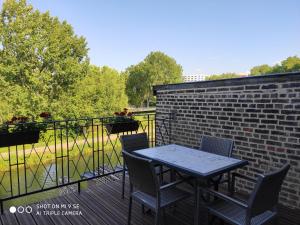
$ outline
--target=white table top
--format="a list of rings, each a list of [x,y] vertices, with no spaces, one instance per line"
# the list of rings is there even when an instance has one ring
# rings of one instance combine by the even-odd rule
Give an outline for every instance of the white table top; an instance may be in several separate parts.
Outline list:
[[[223,173],[242,166],[247,165],[247,161],[237,159],[218,155],[182,146],[173,144],[169,145],[162,146],[139,150],[135,151],[136,154],[153,160],[165,165],[173,167],[183,171],[184,172],[188,172],[192,174],[205,177],[212,176]]]

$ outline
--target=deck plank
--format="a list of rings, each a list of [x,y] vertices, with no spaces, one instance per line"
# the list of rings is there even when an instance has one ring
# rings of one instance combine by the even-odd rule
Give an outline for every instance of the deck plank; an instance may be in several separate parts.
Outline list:
[[[108,184],[103,184],[103,185],[99,187],[96,186],[92,187],[91,185],[91,190],[100,189],[101,189],[101,192],[97,192],[93,191],[87,193],[90,194],[92,198],[97,199],[97,201],[102,201],[100,200],[106,197],[104,196],[109,196],[109,200],[106,204],[107,208],[114,213],[118,213],[116,215],[122,219],[122,221],[127,221],[128,209],[128,199],[122,200],[121,197],[121,193],[115,193],[113,188],[112,188],[106,185]],[[134,203],[132,212],[133,218],[133,225],[136,221],[137,224],[152,224],[152,223],[153,217],[147,218],[147,215],[143,215],[141,210],[141,206],[138,204]]]
[[[19,223],[15,215],[16,214],[12,214],[8,211],[5,211],[3,215],[0,216],[0,218],[2,222],[3,225],[19,225]]]
[[[31,205],[33,209],[33,214],[13,214],[6,210],[4,214],[0,216],[0,225],[97,225],[118,225],[127,223],[128,207],[128,192],[129,186],[127,181],[125,188],[126,193],[124,199],[121,198],[121,181],[117,179],[96,179],[88,182],[88,187],[80,193],[75,192],[71,192],[65,195],[39,202],[38,204],[48,203],[53,204],[78,204],[83,214],[82,216],[60,215],[36,215],[37,207],[37,203]],[[174,207],[167,210],[167,225],[189,225],[193,224],[194,203],[193,197],[182,202],[180,202]],[[141,205],[134,201],[132,211],[132,225],[150,225],[154,224],[154,217],[153,213],[142,214]],[[279,218],[279,225],[297,225],[297,219],[299,215],[298,211],[294,211],[279,207],[281,214]]]
[[[92,225],[94,224],[90,224],[86,221],[88,220],[83,216],[64,216],[68,219],[66,220],[69,220],[72,225]],[[56,204],[65,204],[68,202],[63,198],[65,197],[61,196],[60,197],[53,199],[53,203]],[[61,217],[60,215],[59,217]]]
[[[33,218],[32,214],[29,214],[25,212],[21,214],[22,213],[18,213],[16,212],[15,214],[20,225],[36,225],[36,223],[34,219]]]
[[[92,224],[96,224],[100,223],[102,224],[109,225],[109,224],[105,218],[103,218],[103,214],[99,215],[99,211],[101,210],[94,210],[93,207],[89,207],[87,202],[82,199],[80,195],[79,197],[75,194],[69,194],[71,195],[66,195],[65,198],[70,204],[78,204],[80,205],[80,209],[82,212],[84,217],[87,218],[89,223]],[[97,212],[97,211],[98,211],[98,215]]]
[[[49,217],[54,224],[57,225],[72,225],[72,223],[64,216],[51,216],[53,215],[49,216]],[[48,200],[43,203],[48,203],[52,204],[53,202],[53,204],[55,203],[51,200]]]
[[[32,204],[31,206],[33,210],[33,211],[32,215],[34,220],[35,220],[36,224],[41,225],[55,225],[49,216],[42,215],[38,215],[36,214],[37,210],[37,204]],[[43,202],[41,202],[39,203],[43,204]]]

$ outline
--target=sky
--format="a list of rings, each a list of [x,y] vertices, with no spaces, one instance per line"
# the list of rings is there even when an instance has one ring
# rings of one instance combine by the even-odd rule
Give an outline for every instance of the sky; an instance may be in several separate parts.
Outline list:
[[[300,0],[163,0],[26,0],[42,12],[49,11],[52,16],[56,16],[61,20],[65,20],[72,25],[76,34],[84,36],[87,41],[91,63],[99,66],[108,65],[121,71],[132,65],[141,61],[152,51],[161,51],[174,58],[183,68],[185,74],[212,74],[228,72],[248,72],[251,67],[262,64],[268,64],[272,65],[281,61],[289,56],[300,55]]]

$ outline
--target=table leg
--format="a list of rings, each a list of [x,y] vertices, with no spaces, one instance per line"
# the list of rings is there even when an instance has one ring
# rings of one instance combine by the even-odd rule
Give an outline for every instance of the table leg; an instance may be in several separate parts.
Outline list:
[[[199,217],[200,217],[199,213],[200,209],[200,192],[199,188],[198,179],[195,179],[194,189],[195,203],[194,221],[194,225],[199,225]]]
[[[200,187],[201,183],[201,182],[199,183],[198,179],[195,179],[194,190],[195,200],[195,204],[194,221],[194,225],[199,225],[199,224],[203,225],[207,225],[208,223],[208,212],[205,206],[205,204],[206,204],[204,200],[202,202],[202,197],[204,193],[202,192],[202,188]],[[201,211],[201,217],[200,214],[200,209]]]

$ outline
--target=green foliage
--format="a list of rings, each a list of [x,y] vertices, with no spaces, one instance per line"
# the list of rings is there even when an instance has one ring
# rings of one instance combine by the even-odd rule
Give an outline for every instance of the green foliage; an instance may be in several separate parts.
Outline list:
[[[59,100],[61,96],[65,95],[69,90],[73,88],[77,81],[81,79],[86,75],[88,64],[86,41],[83,37],[76,37],[71,26],[65,22],[60,22],[57,17],[52,17],[48,13],[41,13],[23,0],[18,1],[14,0],[6,0],[3,4],[0,19],[0,75],[1,97],[5,96],[4,102],[0,104],[0,116],[2,120],[6,119],[13,114],[34,116],[43,111],[50,111],[54,103]],[[9,100],[9,107],[2,111],[7,105]]]
[[[224,74],[219,74],[211,75],[206,77],[205,80],[217,80],[224,79],[237,78],[242,76],[234,73],[222,73]]]
[[[115,70],[105,66],[101,68],[94,66],[90,66],[86,77],[76,83],[76,85],[73,90],[62,95],[60,99],[54,103],[56,107],[53,107],[53,113],[56,118],[72,118],[85,117],[108,116],[112,115],[116,111],[127,106],[127,97],[125,93],[125,79]],[[63,104],[63,108],[59,106]]]
[[[288,57],[285,61],[284,59],[281,63],[282,71],[287,72],[289,72],[300,71],[300,58],[296,56],[292,56],[294,57]]]
[[[153,100],[152,87],[154,85],[174,83],[178,83],[182,81],[182,67],[172,58],[163,53],[158,51],[159,52],[151,52],[143,61],[136,65],[132,66],[127,69],[125,73],[127,78],[126,87],[126,92],[129,98],[129,104],[136,106],[142,106],[145,102],[148,107],[152,98]]]
[[[256,66],[251,69],[250,74],[253,75],[258,75],[267,74],[272,72],[272,67],[268,66],[270,65],[265,64],[264,65]]]
[[[268,66],[270,65],[265,64],[258,66],[253,67],[250,71],[250,76],[262,75],[278,73],[291,72],[293,72],[300,71],[300,58],[296,56],[292,56],[294,57],[289,57],[280,63],[273,66]],[[242,77],[243,76],[233,73],[222,73],[224,74],[219,74],[207,76],[205,80],[215,80],[226,79]]]
[[[280,63],[273,66],[270,66],[265,64],[258,66],[253,67],[250,72],[251,75],[260,75],[277,73],[292,72],[300,71],[300,58],[296,56],[291,56],[293,57],[288,57],[288,58],[284,60]]]

